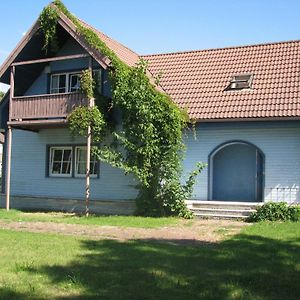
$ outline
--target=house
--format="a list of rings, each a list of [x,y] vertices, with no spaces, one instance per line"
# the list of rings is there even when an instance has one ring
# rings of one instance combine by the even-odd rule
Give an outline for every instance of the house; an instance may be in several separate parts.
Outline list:
[[[159,54],[141,56],[82,21],[83,25],[93,30],[106,45],[124,62],[133,67],[141,58],[149,62],[149,72],[154,75],[162,72],[161,87],[181,108],[187,109],[190,117],[196,121],[194,132],[188,131],[184,136],[187,152],[183,164],[185,173],[191,171],[199,160],[208,164],[196,184],[192,200],[196,202],[217,200],[226,203],[260,203],[266,201],[286,201],[293,204],[300,201],[299,187],[300,181],[300,100],[299,86],[300,66],[300,41],[292,41],[217,49]],[[10,91],[1,102],[1,129],[5,131],[5,140],[2,188],[13,207],[32,209],[49,209],[72,210],[83,209],[85,194],[85,175],[87,151],[86,140],[79,137],[72,137],[68,131],[67,116],[75,107],[86,104],[86,100],[78,91],[80,74],[83,69],[90,68],[98,79],[99,89],[103,95],[110,97],[110,85],[108,74],[109,60],[102,54],[91,48],[79,34],[71,20],[60,12],[57,33],[60,49],[54,53],[45,54],[43,50],[43,37],[38,33],[39,21],[34,24],[0,68],[0,82],[11,85]],[[137,191],[135,187],[136,181],[132,176],[126,175],[120,170],[91,158],[91,209],[98,212],[128,214],[132,212]],[[3,194],[0,203],[4,205],[5,198]]]

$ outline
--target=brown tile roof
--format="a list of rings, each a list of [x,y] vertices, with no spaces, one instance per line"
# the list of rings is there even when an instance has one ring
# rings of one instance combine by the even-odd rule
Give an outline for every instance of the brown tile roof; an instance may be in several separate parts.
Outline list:
[[[164,90],[180,107],[188,109],[189,116],[194,120],[237,119],[286,118],[295,118],[300,117],[299,81],[300,77],[300,41],[292,41],[215,49],[140,56],[136,53],[103,33],[80,20],[83,24],[96,32],[100,38],[122,60],[130,66],[135,65],[141,57],[149,62],[149,76],[158,74],[162,71],[162,76],[159,90]],[[226,91],[233,74],[253,74],[251,89]]]
[[[106,35],[102,32],[93,27],[81,20],[80,21],[81,23],[88,28],[94,31],[98,36],[106,45],[109,48],[124,62],[130,66],[134,66],[139,60],[139,55],[127,47],[118,42]]]
[[[300,117],[299,81],[300,71],[300,41],[292,41],[268,44],[207,50],[141,56],[150,62],[149,69],[152,74],[162,73],[161,85],[164,89],[179,106],[183,108],[187,107],[191,118],[199,120],[232,119]],[[250,73],[254,75],[251,90],[224,91],[234,74]]]
[[[130,66],[134,66],[140,60],[140,56],[132,50],[120,43],[110,37],[106,35],[102,32],[86,23],[84,21],[80,20],[81,23],[88,28],[94,31],[98,36],[106,45],[111,50],[125,63]],[[152,83],[154,83],[154,78],[148,69],[147,74],[150,78]],[[161,86],[158,86],[157,89],[161,92],[165,92]]]

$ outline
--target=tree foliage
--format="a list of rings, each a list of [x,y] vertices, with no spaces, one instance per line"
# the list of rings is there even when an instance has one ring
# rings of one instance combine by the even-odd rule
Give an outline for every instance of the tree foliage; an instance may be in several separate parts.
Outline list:
[[[0,101],[1,101],[5,94],[4,92],[0,91]]]
[[[147,75],[147,62],[142,60],[133,67],[130,67],[121,61],[99,38],[94,31],[82,25],[66,8],[61,1],[54,1],[55,7],[67,16],[76,26],[79,33],[91,47],[97,50],[110,59],[111,64],[109,73],[112,86],[112,99],[106,102],[102,96],[97,94],[90,72],[86,71],[82,74],[81,83],[83,92],[90,98],[96,98],[96,103],[103,103],[91,109],[83,106],[74,110],[69,117],[70,129],[73,134],[85,136],[89,124],[91,124],[93,141],[99,143],[94,149],[94,153],[99,159],[123,170],[127,173],[134,174],[138,179],[139,194],[136,200],[138,214],[151,216],[172,215],[178,215],[184,217],[192,217],[183,200],[190,198],[196,177],[203,168],[204,164],[198,164],[185,183],[181,183],[182,168],[181,164],[184,152],[184,146],[182,137],[183,131],[188,126],[188,119],[187,114],[176,106],[169,96],[159,91],[159,77],[153,84]],[[120,111],[121,122],[109,117],[113,111]],[[49,44],[48,37],[45,41]]]

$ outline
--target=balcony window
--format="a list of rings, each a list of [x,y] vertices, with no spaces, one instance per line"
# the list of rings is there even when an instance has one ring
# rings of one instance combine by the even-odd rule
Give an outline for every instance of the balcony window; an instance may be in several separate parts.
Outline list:
[[[80,88],[80,76],[82,75],[78,74],[70,74],[69,77],[69,92],[77,92]]]
[[[67,74],[55,74],[51,76],[51,85],[50,92],[51,94],[60,93],[64,93],[68,91],[66,91],[67,83]]]
[[[60,93],[75,92],[79,90],[80,88],[80,79],[81,73],[65,73],[63,74],[52,74],[51,77],[50,93],[53,94]]]
[[[50,94],[65,93],[72,92],[76,92],[80,90],[80,83],[81,71],[80,73],[76,72],[77,73],[71,72],[73,73],[69,73],[53,74],[51,75],[50,90]],[[102,73],[101,69],[98,69],[93,71],[93,78],[95,81],[99,94],[102,94]]]

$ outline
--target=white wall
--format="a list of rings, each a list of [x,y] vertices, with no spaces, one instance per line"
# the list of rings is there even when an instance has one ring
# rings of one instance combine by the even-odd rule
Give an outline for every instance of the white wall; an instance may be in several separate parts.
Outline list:
[[[197,161],[208,163],[209,154],[219,145],[228,141],[237,140],[241,140],[249,142],[261,149],[265,156],[265,180],[264,195],[265,201],[274,200],[272,201],[287,200],[291,197],[291,201],[300,201],[299,189],[300,183],[300,122],[238,122],[232,123],[213,123],[199,124],[196,128],[196,132],[197,140],[194,139],[192,132],[188,132],[186,138],[187,150],[186,157],[184,161],[184,168],[185,172],[191,171],[194,167]],[[195,188],[193,199],[208,200],[208,173],[209,167],[207,167],[200,176]],[[284,188],[296,188],[291,192],[286,189],[284,198],[284,191],[276,188]]]
[[[13,129],[12,141],[12,161],[11,184],[11,191],[12,195],[42,196],[53,197],[61,197],[79,199],[84,199],[85,195],[85,178],[55,178],[46,176],[47,160],[47,145],[52,145],[81,144],[85,143],[84,139],[71,137],[67,129],[52,129],[42,130],[38,133]],[[138,191],[134,188],[137,182],[133,180],[132,176],[126,175],[120,170],[102,162],[100,164],[100,174],[99,178],[91,178],[91,199],[107,200],[134,199]]]

